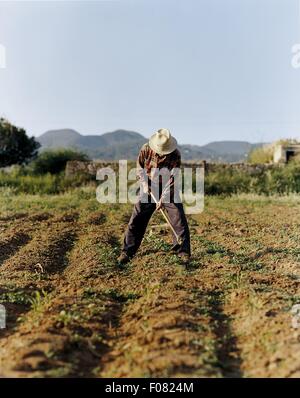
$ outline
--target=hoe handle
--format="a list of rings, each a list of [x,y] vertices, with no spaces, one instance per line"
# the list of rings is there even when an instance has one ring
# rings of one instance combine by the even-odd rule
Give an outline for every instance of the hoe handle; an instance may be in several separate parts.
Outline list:
[[[169,218],[162,208],[160,208],[160,211],[163,216],[167,222],[175,237],[178,243],[180,244],[181,240],[181,239],[176,232],[171,223]],[[158,203],[153,193],[150,190],[150,194],[156,204]]]

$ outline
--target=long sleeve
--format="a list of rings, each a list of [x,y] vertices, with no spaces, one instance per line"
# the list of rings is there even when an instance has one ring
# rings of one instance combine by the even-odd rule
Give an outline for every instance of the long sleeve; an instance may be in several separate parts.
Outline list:
[[[144,183],[148,182],[146,180],[146,174],[144,169],[145,163],[145,150],[144,146],[143,146],[140,151],[137,160],[137,175],[140,180],[140,182]]]

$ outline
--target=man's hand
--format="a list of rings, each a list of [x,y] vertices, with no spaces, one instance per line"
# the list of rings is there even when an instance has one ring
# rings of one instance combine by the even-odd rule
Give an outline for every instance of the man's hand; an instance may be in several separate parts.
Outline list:
[[[144,194],[149,194],[149,190],[148,183],[144,182],[142,184],[142,190]]]

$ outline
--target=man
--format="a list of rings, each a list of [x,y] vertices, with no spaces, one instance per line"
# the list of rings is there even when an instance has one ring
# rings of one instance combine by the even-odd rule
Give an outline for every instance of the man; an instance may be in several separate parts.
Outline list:
[[[169,219],[179,239],[177,241],[174,233],[173,240],[177,244],[173,246],[184,264],[189,263],[190,253],[190,237],[188,224],[185,215],[183,207],[175,188],[173,170],[179,170],[181,163],[181,156],[177,146],[177,142],[168,129],[160,129],[150,138],[149,142],[142,147],[137,160],[138,174],[140,181],[141,191],[139,201],[135,204],[132,215],[125,233],[122,252],[118,260],[120,264],[126,264],[136,253],[141,243],[149,221],[154,211],[163,208],[167,213]],[[161,176],[155,177],[154,171],[159,170],[169,170],[169,182],[163,186]],[[155,190],[158,194],[156,198],[157,203],[151,200]],[[169,200],[165,200],[167,196]]]

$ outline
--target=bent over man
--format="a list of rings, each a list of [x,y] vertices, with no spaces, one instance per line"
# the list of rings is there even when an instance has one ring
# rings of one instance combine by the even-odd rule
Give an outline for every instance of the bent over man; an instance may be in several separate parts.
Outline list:
[[[168,129],[160,129],[151,137],[148,143],[144,144],[140,151],[137,161],[138,172],[141,190],[138,202],[134,206],[133,212],[126,230],[121,254],[118,260],[120,264],[125,264],[135,255],[141,243],[149,221],[154,211],[163,208],[167,213],[168,218],[177,236],[173,233],[174,248],[184,264],[188,263],[190,256],[190,238],[189,229],[183,207],[174,183],[174,176],[171,172],[175,169],[179,170],[181,163],[181,156],[177,146],[177,142]],[[158,170],[169,170],[170,179],[164,185],[160,174],[156,179],[155,172]],[[155,203],[152,199],[155,191],[156,196]]]

